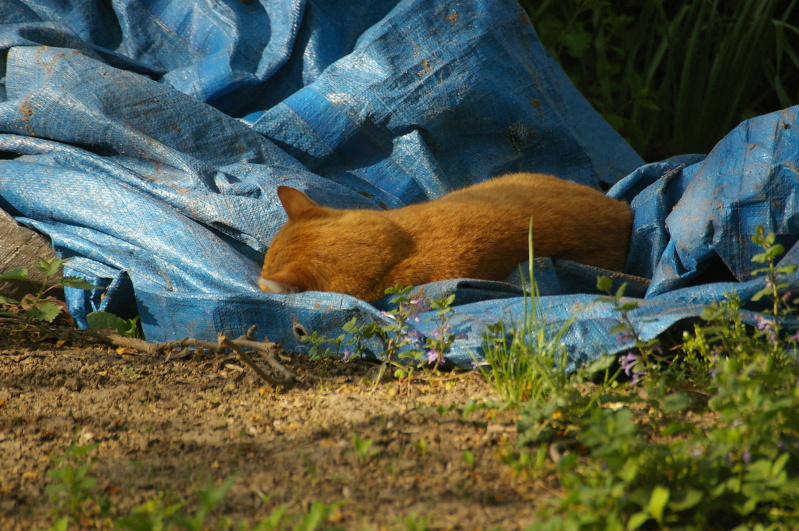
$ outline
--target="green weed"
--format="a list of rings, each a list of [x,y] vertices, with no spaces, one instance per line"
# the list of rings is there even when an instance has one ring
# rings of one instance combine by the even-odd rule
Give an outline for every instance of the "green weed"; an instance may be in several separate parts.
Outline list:
[[[97,444],[86,446],[70,446],[65,453],[54,460],[54,468],[46,474],[55,482],[46,488],[46,493],[50,496],[49,500],[52,506],[51,515],[58,517],[54,528],[65,528],[71,523],[79,523],[85,517],[92,515],[98,507],[107,509],[107,502],[103,497],[96,498],[94,490],[97,480],[89,474],[93,463],[88,455],[97,448]]]
[[[533,272],[534,249],[533,244],[533,222],[531,217],[528,233],[528,274],[530,282],[525,291],[524,315],[522,324],[509,332],[504,323],[500,322],[488,327],[484,337],[483,350],[488,369],[478,365],[478,370],[496,389],[505,401],[511,404],[519,404],[531,399],[546,397],[564,387],[568,377],[561,368],[565,366],[566,352],[562,344],[562,337],[567,332],[577,315],[576,311],[558,330],[553,330],[548,324],[539,303],[539,291]]]
[[[303,341],[310,344],[309,352],[310,358],[331,357],[347,361],[363,355],[367,350],[364,342],[371,339],[377,339],[382,347],[380,368],[374,384],[379,382],[388,368],[394,368],[394,377],[410,379],[418,368],[432,373],[439,368],[455,339],[448,322],[452,313],[453,295],[436,300],[428,300],[422,297],[410,298],[413,288],[398,285],[385,291],[392,296],[390,303],[394,309],[382,312],[385,322],[360,324],[353,318],[342,326],[342,334],[334,338],[323,336],[316,332],[304,337]],[[420,313],[432,310],[435,314],[426,319],[438,323],[430,337],[424,337],[411,326],[412,321],[418,322]]]
[[[428,515],[420,516],[415,512],[400,519],[399,525],[394,527],[397,529],[401,529],[407,531],[428,531],[432,528],[428,525],[433,519],[433,517]]]
[[[63,455],[54,460],[54,468],[47,474],[54,482],[45,489],[50,496],[52,523],[49,531],[66,531],[71,528],[108,527],[133,531],[156,531],[178,530],[199,531],[208,529],[273,531],[311,531],[319,529],[332,529],[328,521],[340,504],[335,503],[329,504],[313,501],[307,512],[289,511],[286,505],[278,506],[265,518],[252,526],[246,522],[234,522],[227,518],[213,518],[213,514],[224,500],[236,478],[232,477],[218,485],[210,479],[204,487],[194,492],[195,503],[174,498],[170,493],[164,493],[145,502],[122,515],[114,514],[118,512],[105,495],[96,491],[97,480],[92,474],[93,461],[90,456],[97,448],[98,443],[86,446],[70,446]],[[375,450],[370,450],[371,438],[363,450],[364,455],[371,456]]]
[[[784,250],[759,227],[752,240],[764,250],[753,259],[765,265],[754,273],[765,277],[767,287],[755,296],[770,302],[766,320],[751,328],[743,323],[736,298],[708,306],[692,332],[684,333],[682,348],[673,356],[665,356],[657,343],[640,340],[627,313],[636,308],[623,298],[623,288],[602,300],[615,305],[621,324],[611,332],[629,334],[635,345],[636,366],[626,366],[623,356],[620,369],[613,373],[606,361],[598,365],[605,378],[575,376],[519,405],[519,443],[540,445],[534,455],[523,448],[517,453],[507,451],[502,459],[521,474],[555,473],[565,494],[549,500],[549,506],[540,512],[530,529],[708,529],[791,529],[799,525],[799,446],[795,439],[799,429],[799,364],[795,358],[796,340],[784,326],[797,309],[784,292],[783,275],[794,272],[794,267],[777,267],[776,259]],[[616,375],[626,368],[632,377],[627,386],[618,384]],[[544,445],[549,445],[552,462],[545,458]],[[599,287],[609,291],[609,282],[600,280]]]
[[[36,322],[51,323],[65,311],[65,306],[63,302],[47,294],[56,289],[66,287],[87,290],[103,288],[79,278],[66,276],[61,278],[55,283],[50,280],[57,276],[63,266],[70,259],[57,259],[49,260],[39,257],[34,267],[45,276],[36,294],[28,294],[19,301],[0,295],[0,304],[10,305],[15,308],[17,312],[4,312],[9,315],[21,314],[23,318],[19,328],[24,329]],[[97,311],[87,314],[87,320],[91,328],[100,329],[112,329],[125,336],[136,338],[141,338],[142,334],[138,316],[132,319],[123,319],[105,311]],[[28,270],[24,268],[18,268],[13,270],[0,274],[0,280],[23,280],[28,279]]]
[[[59,272],[68,259],[61,260],[57,259],[49,260],[39,257],[34,267],[45,276],[37,293],[26,295],[19,301],[0,295],[0,304],[11,305],[21,312],[22,318],[20,328],[25,329],[34,322],[52,323],[65,310],[62,302],[47,294],[57,288],[68,287],[80,289],[92,289],[99,288],[82,279],[71,277],[63,277],[56,283],[51,284],[50,280],[59,274]],[[24,268],[18,268],[13,270],[0,274],[0,280],[23,280],[28,279],[28,270]],[[13,316],[14,312],[5,314]]]
[[[360,464],[364,464],[380,453],[380,450],[372,447],[374,440],[368,437],[362,438],[356,432],[352,432],[351,439],[353,446],[353,451],[358,458]]]
[[[106,311],[96,311],[90,313],[86,316],[89,326],[94,329],[104,330],[109,329],[113,330],[122,335],[133,338],[142,338],[143,336],[140,324],[140,318],[137,316],[131,319],[124,319]]]

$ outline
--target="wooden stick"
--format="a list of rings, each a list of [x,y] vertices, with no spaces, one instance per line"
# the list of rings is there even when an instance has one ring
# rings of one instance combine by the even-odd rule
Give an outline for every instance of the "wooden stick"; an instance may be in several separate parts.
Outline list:
[[[162,354],[169,351],[189,347],[198,347],[207,348],[216,352],[221,352],[223,347],[232,349],[258,376],[266,381],[271,385],[277,385],[275,381],[254,364],[250,357],[242,351],[241,347],[251,348],[264,354],[269,365],[286,379],[286,383],[290,383],[299,379],[296,373],[287,368],[279,362],[276,355],[280,344],[268,341],[261,342],[250,339],[244,339],[244,337],[252,337],[252,329],[241,338],[232,340],[220,334],[224,341],[215,343],[211,341],[190,338],[154,343],[115,334],[109,334],[105,336],[119,346],[133,348],[142,352],[155,355]]]
[[[222,334],[218,334],[218,348],[227,347],[234,351],[245,364],[249,367],[263,380],[273,387],[276,387],[280,384],[274,380],[252,361],[252,360],[239,346]]]

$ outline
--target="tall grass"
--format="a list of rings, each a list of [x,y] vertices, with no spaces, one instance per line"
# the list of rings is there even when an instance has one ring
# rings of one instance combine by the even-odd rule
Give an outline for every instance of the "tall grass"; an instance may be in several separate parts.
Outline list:
[[[598,0],[520,0],[544,43],[585,96],[646,160],[654,161],[676,154],[708,152],[719,139],[743,119],[799,103],[799,26],[794,22],[799,15],[798,0],[693,0],[686,2],[671,0],[652,0],[613,2]]]
[[[515,405],[531,400],[550,396],[565,386],[569,378],[562,369],[567,361],[567,353],[562,341],[564,335],[568,330],[580,311],[575,312],[558,328],[548,323],[540,302],[540,295],[534,274],[533,221],[531,217],[528,233],[528,265],[529,285],[525,291],[523,321],[508,331],[502,321],[488,327],[484,338],[484,356],[489,368],[481,368],[481,372],[495,387],[505,402]]]

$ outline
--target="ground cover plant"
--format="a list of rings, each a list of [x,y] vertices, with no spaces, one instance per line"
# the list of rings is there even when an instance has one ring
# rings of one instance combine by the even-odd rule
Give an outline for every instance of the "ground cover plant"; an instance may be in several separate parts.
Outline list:
[[[20,300],[11,299],[0,294],[0,303],[9,308],[0,313],[0,316],[14,317],[19,316],[18,324],[21,329],[40,323],[51,323],[57,318],[66,314],[64,302],[53,296],[50,292],[67,287],[79,289],[91,289],[96,287],[81,279],[72,277],[62,277],[56,284],[49,281],[58,276],[63,265],[67,260],[54,259],[50,260],[39,257],[34,266],[43,276],[43,281],[37,292],[27,295]],[[18,268],[13,270],[0,273],[0,280],[28,280],[28,270],[24,268]]]

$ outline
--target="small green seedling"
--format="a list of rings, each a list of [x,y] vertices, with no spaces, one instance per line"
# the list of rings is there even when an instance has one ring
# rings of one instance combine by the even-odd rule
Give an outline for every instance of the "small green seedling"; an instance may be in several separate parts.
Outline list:
[[[357,456],[360,463],[363,464],[379,453],[378,449],[372,447],[374,440],[371,438],[361,438],[359,434],[353,431],[351,438],[354,448],[354,452]]]
[[[86,446],[70,446],[64,454],[54,460],[54,468],[46,474],[55,482],[46,488],[45,492],[49,494],[52,506],[51,515],[59,516],[58,525],[62,522],[78,521],[86,512],[88,504],[94,495],[94,490],[97,480],[90,475],[92,464],[89,454],[97,448],[98,443]]]

